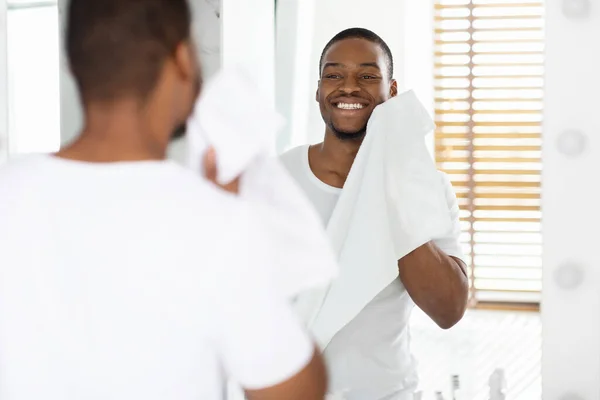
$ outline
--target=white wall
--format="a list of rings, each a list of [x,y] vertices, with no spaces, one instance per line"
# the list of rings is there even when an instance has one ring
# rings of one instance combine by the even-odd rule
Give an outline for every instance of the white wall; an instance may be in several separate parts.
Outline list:
[[[222,0],[222,39],[221,43],[222,49],[222,63],[224,67],[232,65],[242,65],[251,75],[261,92],[262,100],[270,102],[269,106],[274,106],[275,86],[275,10],[273,0]]]
[[[5,1],[0,1],[0,165],[8,160],[9,151],[8,134],[8,109],[7,60],[7,9]]]
[[[192,17],[193,21],[192,32],[193,37],[197,45],[202,67],[202,71],[204,79],[208,79],[215,74],[221,65],[221,17],[222,13],[220,0],[193,0],[191,3]]]
[[[275,14],[273,0],[192,0],[193,20],[193,35],[199,47],[204,79],[208,80],[222,67],[241,65],[250,73],[258,88],[262,91],[261,98],[269,102],[274,106],[275,100]],[[172,145],[169,151],[169,158],[184,163],[186,155],[186,139],[182,139]],[[231,106],[243,106],[235,102],[235,93],[231,93]]]
[[[191,2],[192,17],[193,19],[192,34],[198,48],[198,53],[201,60],[203,79],[208,80],[217,72],[221,65],[221,31],[222,13],[220,0],[195,0]],[[185,163],[186,157],[187,142],[185,138],[181,138],[170,145],[167,156],[171,159],[181,163]]]
[[[73,140],[77,135],[81,128],[82,122],[82,115],[76,88],[74,81],[71,76],[65,54],[65,44],[64,40],[66,25],[66,19],[68,0],[58,0],[59,19],[60,39],[61,37],[60,50],[60,110],[61,132],[61,143],[64,144]]]
[[[7,56],[8,86],[9,157],[25,154],[53,152],[57,151],[60,145],[60,88],[58,14],[56,5],[51,3],[29,6],[25,3],[18,4],[13,1],[9,5],[7,26],[8,50]],[[33,25],[36,29],[32,30]]]
[[[307,117],[309,106],[307,100],[313,92],[312,88],[314,84],[310,80],[309,70],[313,68],[311,55],[313,47],[314,25],[316,0],[278,0],[277,10],[276,57],[276,104],[278,112],[286,118],[287,123],[278,136],[277,150],[282,153],[294,144],[306,142]]]
[[[433,117],[434,109],[434,56],[433,11],[433,0],[409,0],[405,1],[403,22],[404,26],[404,60],[397,60],[402,63],[404,84],[404,88],[413,90],[417,96]],[[427,138],[427,143],[430,154],[434,155],[434,135],[432,131]]]
[[[598,145],[600,122],[598,118],[600,83],[598,72],[600,68],[600,12],[597,2],[593,2],[591,13],[587,19],[575,20],[566,19],[561,10],[561,1],[547,1],[546,14],[547,21],[545,114],[544,119],[543,174],[543,251],[544,271],[542,313],[543,320],[543,391],[545,400],[571,399],[591,400],[600,399],[600,258],[597,229],[600,224],[600,212],[597,195],[600,152]],[[561,136],[566,129],[580,129],[587,143],[581,154],[577,154],[577,136]],[[570,157],[563,153],[558,143],[564,140],[564,147],[575,154]],[[568,393],[576,394],[580,397],[563,397]],[[570,290],[560,285],[574,286]],[[578,284],[578,270],[582,279]]]

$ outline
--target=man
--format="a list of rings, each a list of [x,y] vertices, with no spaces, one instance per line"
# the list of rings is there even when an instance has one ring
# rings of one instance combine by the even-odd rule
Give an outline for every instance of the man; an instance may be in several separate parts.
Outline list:
[[[409,351],[408,317],[404,318],[402,310],[414,302],[442,328],[449,329],[462,318],[467,305],[468,283],[465,264],[461,260],[461,251],[458,239],[460,231],[457,202],[450,183],[444,175],[439,174],[446,187],[446,197],[455,228],[448,235],[425,244],[398,261],[399,282],[389,286],[373,299],[356,317],[334,336],[324,353],[332,381],[351,389],[345,395],[347,400],[384,400],[411,399],[417,384],[415,365]],[[379,36],[369,30],[354,28],[339,33],[324,48],[320,63],[320,77],[316,97],[326,127],[324,142],[311,146],[303,146],[293,149],[282,156],[282,161],[312,201],[326,225],[330,218],[366,131],[367,123],[374,108],[397,94],[397,84],[393,78],[393,59],[389,48]],[[384,386],[373,387],[375,382],[384,379]]]
[[[67,53],[84,108],[85,124],[78,139],[55,155],[35,155],[9,164],[0,171],[0,399],[5,400],[62,399],[222,400],[226,378],[232,378],[245,388],[248,399],[322,399],[325,391],[324,368],[299,320],[270,284],[265,262],[249,249],[255,239],[251,216],[238,198],[164,158],[171,137],[187,120],[200,90],[199,68],[190,34],[190,11],[185,0],[71,0],[68,12]],[[213,152],[205,160],[210,175],[215,177]],[[226,189],[235,192],[235,183]]]

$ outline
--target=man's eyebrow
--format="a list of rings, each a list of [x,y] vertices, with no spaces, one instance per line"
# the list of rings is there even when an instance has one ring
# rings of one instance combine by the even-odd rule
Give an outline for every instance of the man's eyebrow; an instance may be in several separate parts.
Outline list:
[[[345,67],[342,63],[332,62],[328,62],[323,65],[323,69],[325,69],[329,67]]]
[[[379,69],[380,69],[378,63],[370,62],[372,63],[363,63],[359,65],[362,67],[373,67]]]
[[[342,63],[334,62],[328,62],[323,65],[323,69],[325,69],[329,67],[340,67],[344,68],[347,66]],[[373,67],[379,69],[380,69],[378,63],[374,62],[369,62],[367,63],[362,63],[358,66],[363,67]]]

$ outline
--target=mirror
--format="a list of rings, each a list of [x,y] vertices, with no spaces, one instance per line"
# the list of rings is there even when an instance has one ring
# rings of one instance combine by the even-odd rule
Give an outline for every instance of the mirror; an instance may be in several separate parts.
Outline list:
[[[564,26],[561,5],[535,1],[529,3],[439,0],[427,2],[389,1],[383,0],[352,6],[347,1],[331,0],[315,2],[285,1],[277,9],[277,106],[290,122],[280,141],[280,152],[323,141],[325,126],[315,98],[319,77],[319,58],[327,42],[342,30],[354,27],[368,28],[384,39],[392,51],[399,91],[412,89],[434,118],[438,128],[425,139],[438,168],[450,176],[461,211],[461,243],[468,269],[470,306],[464,318],[450,330],[442,330],[416,306],[410,320],[410,347],[417,361],[423,399],[434,399],[438,390],[447,399],[452,397],[453,376],[457,374],[460,386],[457,399],[490,399],[490,381],[501,371],[506,379],[506,398],[540,399],[544,388],[544,399],[597,398],[600,361],[597,339],[570,330],[598,333],[598,296],[594,293],[593,254],[583,249],[579,234],[567,238],[563,227],[574,227],[571,232],[584,233],[583,225],[560,213],[559,207],[572,208],[562,187],[571,187],[573,193],[585,193],[583,167],[591,164],[588,142],[591,121],[584,111],[592,102],[592,88],[597,88],[598,79],[578,65],[592,53],[592,25]],[[595,312],[578,317],[574,310],[582,306]],[[582,220],[590,217],[591,208],[578,209]],[[559,350],[561,344],[578,342],[573,350]],[[582,366],[575,371],[566,365]],[[545,223],[542,241],[542,214]],[[564,103],[567,93],[572,101]],[[542,358],[542,323],[544,342]]]

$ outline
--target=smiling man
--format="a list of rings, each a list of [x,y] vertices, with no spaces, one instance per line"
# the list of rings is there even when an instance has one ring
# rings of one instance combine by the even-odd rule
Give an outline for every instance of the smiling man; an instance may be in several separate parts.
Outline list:
[[[343,395],[349,400],[411,400],[417,385],[416,367],[409,350],[408,311],[416,304],[442,328],[449,329],[462,318],[467,304],[468,280],[459,242],[460,230],[456,197],[448,178],[440,172],[440,179],[445,186],[448,208],[453,220],[453,229],[446,235],[423,245],[398,261],[399,279],[384,289],[349,323],[333,337],[324,354],[329,367],[332,381],[350,390]],[[367,124],[374,108],[397,94],[397,84],[393,77],[393,59],[390,49],[378,35],[365,29],[353,28],[339,33],[326,45],[320,60],[320,77],[316,97],[326,127],[324,141],[312,146],[306,145],[293,149],[282,156],[282,161],[309,197],[320,214],[324,224],[328,223],[366,132]]]

